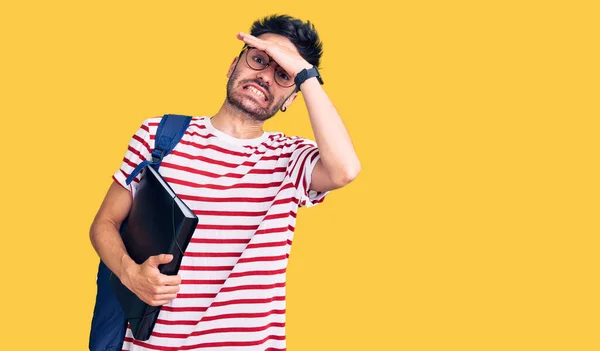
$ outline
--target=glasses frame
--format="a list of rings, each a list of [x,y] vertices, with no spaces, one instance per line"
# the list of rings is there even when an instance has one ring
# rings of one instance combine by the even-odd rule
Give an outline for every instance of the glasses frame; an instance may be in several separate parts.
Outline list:
[[[284,88],[288,88],[293,87],[295,83],[292,76],[286,71],[271,57],[265,52],[257,48],[250,46],[245,45],[240,54],[240,59],[243,54],[246,50],[246,56],[245,61],[247,66],[253,70],[257,71],[261,71],[267,69],[273,62],[287,74],[291,79],[290,85],[283,85],[279,83],[276,77],[276,68],[273,72],[273,78],[277,85]],[[261,69],[253,68],[248,61],[248,54],[252,48],[256,50],[261,51],[269,58],[269,63]]]

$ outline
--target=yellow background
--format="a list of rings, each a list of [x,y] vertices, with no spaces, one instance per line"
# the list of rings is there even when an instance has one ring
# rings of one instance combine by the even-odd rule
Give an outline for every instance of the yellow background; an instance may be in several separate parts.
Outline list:
[[[364,169],[354,183],[333,193],[318,207],[301,210],[288,269],[288,350],[600,350],[598,131],[599,106],[599,8],[591,1],[470,1],[337,2],[307,1],[276,1],[76,2],[17,2],[0,5],[2,190],[0,334],[2,350],[86,350],[95,293],[95,276],[98,259],[87,238],[89,226],[123,156],[129,139],[145,118],[169,113],[213,115],[224,100],[227,68],[243,44],[234,37],[238,31],[248,31],[253,20],[266,14],[285,13],[314,22],[324,42],[323,73],[325,87],[349,129]],[[303,100],[298,98],[287,113],[277,115],[265,127],[295,135],[313,137]]]

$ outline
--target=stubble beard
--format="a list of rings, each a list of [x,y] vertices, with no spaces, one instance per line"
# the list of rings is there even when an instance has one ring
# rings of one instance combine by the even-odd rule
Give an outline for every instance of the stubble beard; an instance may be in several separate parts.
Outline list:
[[[239,73],[234,71],[227,84],[227,100],[229,104],[240,111],[245,115],[253,120],[263,122],[269,119],[276,114],[279,109],[283,106],[284,101],[284,97],[281,97],[278,101],[271,104],[265,107],[260,106],[254,102],[235,91],[233,89],[236,84]]]

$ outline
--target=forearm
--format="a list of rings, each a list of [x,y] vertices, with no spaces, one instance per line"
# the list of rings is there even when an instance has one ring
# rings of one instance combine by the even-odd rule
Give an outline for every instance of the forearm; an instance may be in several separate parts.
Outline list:
[[[128,254],[118,231],[116,223],[106,220],[95,220],[90,229],[90,239],[94,248],[106,266],[121,280],[124,276],[128,268],[135,264]]]
[[[307,107],[310,120],[314,135],[316,140],[323,165],[332,179],[337,179],[344,183],[354,179],[360,170],[360,164],[349,135],[338,112],[317,79],[313,78],[304,82],[301,86],[301,90]]]

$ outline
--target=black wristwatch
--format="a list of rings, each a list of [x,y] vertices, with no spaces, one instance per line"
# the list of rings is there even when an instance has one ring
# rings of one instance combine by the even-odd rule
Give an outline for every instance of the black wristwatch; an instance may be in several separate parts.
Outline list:
[[[316,77],[321,85],[325,84],[324,83],[319,73],[317,68],[314,65],[312,68],[308,69],[304,69],[297,74],[294,80],[296,85],[296,91],[300,91],[300,87],[303,82],[310,78],[315,77]]]

